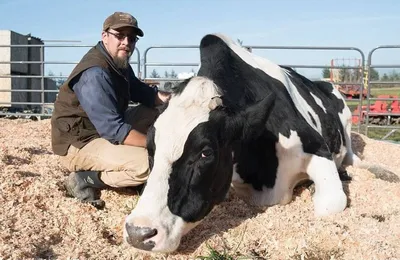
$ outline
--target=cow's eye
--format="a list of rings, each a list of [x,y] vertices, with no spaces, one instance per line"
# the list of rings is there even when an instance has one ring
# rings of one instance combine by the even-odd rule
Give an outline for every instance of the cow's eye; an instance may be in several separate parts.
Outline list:
[[[203,149],[203,150],[201,154],[201,157],[204,158],[209,156],[213,154],[213,150],[210,148],[207,148]]]

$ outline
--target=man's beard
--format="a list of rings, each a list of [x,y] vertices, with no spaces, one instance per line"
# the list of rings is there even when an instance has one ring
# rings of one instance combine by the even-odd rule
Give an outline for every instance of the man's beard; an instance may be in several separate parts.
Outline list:
[[[131,53],[127,53],[129,54],[127,56],[123,58],[119,57],[118,56],[113,58],[113,60],[118,69],[124,69],[128,68],[131,55]]]

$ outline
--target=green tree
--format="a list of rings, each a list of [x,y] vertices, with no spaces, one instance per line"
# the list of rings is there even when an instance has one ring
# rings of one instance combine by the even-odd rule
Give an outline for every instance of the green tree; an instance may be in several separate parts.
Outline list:
[[[59,77],[55,77],[54,78],[55,74],[53,71],[49,70],[48,75],[50,80],[53,80],[56,84],[57,88],[60,88],[62,85],[66,80],[65,76],[64,78],[63,76],[61,72],[60,71]]]
[[[177,78],[177,76],[178,76],[176,72],[172,69],[169,75],[171,79],[172,78]]]
[[[379,72],[373,68],[371,68],[370,71],[370,79],[373,80],[379,80],[380,76],[379,77]]]
[[[59,75],[61,77],[57,79],[57,85],[60,87],[63,83],[64,85],[64,83],[67,79],[65,76],[64,78],[62,74],[61,71]]]
[[[154,68],[150,75],[150,78],[160,78],[160,76]]]
[[[324,68],[322,71],[322,78],[330,78],[330,69],[328,68]]]
[[[167,78],[177,78],[178,76],[176,72],[172,69],[171,72],[165,71],[164,73],[164,77]]]
[[[352,69],[351,76],[351,81],[354,82],[361,82],[362,78],[362,74],[361,69]]]
[[[389,81],[390,80],[388,75],[387,75],[385,72],[381,78],[381,81]]]
[[[389,81],[399,81],[400,79],[400,73],[399,73],[394,70],[392,70],[389,75]]]
[[[348,68],[343,65],[342,65],[340,69],[339,70],[339,79],[341,82],[345,82],[350,81],[351,77],[351,72]]]

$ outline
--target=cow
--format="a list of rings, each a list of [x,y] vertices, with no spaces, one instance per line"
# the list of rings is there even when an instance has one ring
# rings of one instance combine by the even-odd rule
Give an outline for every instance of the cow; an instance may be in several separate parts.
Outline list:
[[[201,222],[226,196],[230,187],[249,204],[263,207],[290,203],[294,188],[301,180],[310,179],[316,184],[313,198],[315,216],[324,216],[342,212],[346,207],[347,201],[338,172],[340,168],[360,160],[351,150],[351,113],[342,96],[329,82],[312,82],[292,69],[275,64],[250,52],[223,34],[208,34],[200,40],[200,53],[201,63],[197,76],[187,79],[174,89],[170,100],[149,131],[147,143],[151,172],[144,190],[136,206],[126,218],[124,225],[124,240],[135,248],[155,252],[171,252],[177,249],[183,236]]]

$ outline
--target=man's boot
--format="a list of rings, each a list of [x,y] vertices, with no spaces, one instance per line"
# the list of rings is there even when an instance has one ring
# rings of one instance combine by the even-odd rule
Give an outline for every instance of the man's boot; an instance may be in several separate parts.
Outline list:
[[[68,196],[74,197],[85,203],[88,203],[99,209],[104,208],[105,202],[100,199],[100,190],[109,187],[101,181],[99,176],[100,172],[96,171],[79,171],[77,172],[72,172],[66,180],[65,182],[65,186]]]

